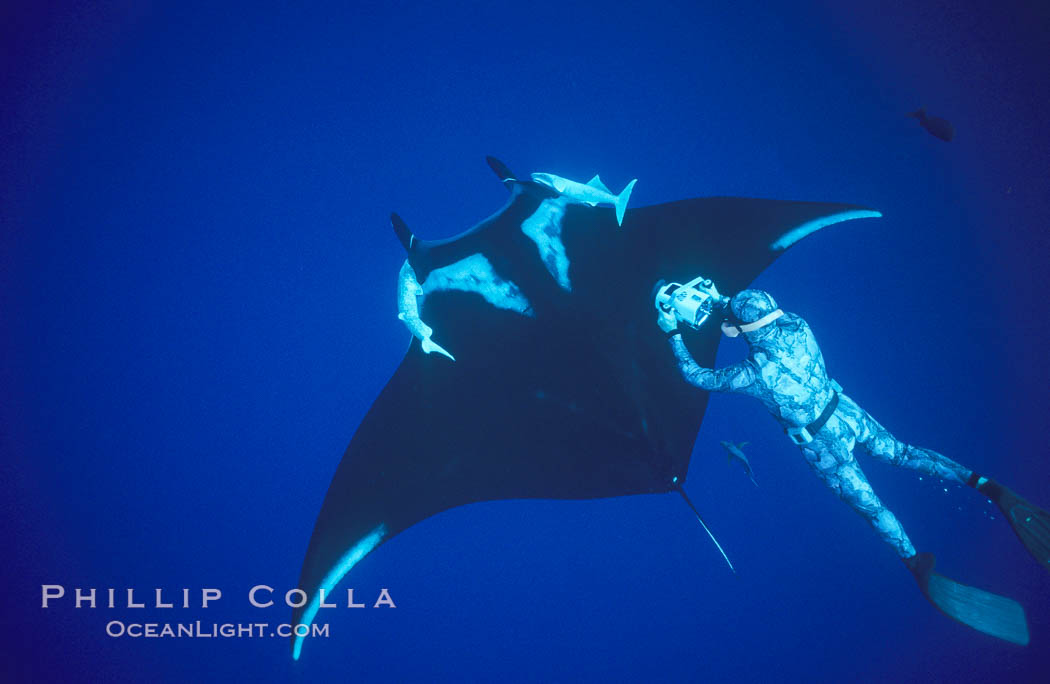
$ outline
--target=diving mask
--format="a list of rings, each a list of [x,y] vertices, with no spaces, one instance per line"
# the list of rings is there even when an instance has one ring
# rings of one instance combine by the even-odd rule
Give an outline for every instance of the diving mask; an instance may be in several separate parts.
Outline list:
[[[674,313],[677,320],[695,329],[699,328],[716,309],[720,309],[729,304],[729,298],[721,295],[711,280],[701,276],[684,284],[672,283],[657,285],[654,304],[658,311],[665,313]]]

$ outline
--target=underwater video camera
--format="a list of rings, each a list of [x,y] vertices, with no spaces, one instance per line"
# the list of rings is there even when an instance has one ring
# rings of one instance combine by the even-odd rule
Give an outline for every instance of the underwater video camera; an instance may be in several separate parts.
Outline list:
[[[695,329],[699,328],[716,309],[721,309],[728,305],[730,298],[720,295],[712,280],[701,276],[684,284],[659,282],[654,289],[654,306],[662,313],[674,313],[677,320]]]

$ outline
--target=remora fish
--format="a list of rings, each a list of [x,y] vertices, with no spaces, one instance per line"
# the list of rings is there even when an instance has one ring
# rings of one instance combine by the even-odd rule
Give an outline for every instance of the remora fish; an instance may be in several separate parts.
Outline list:
[[[742,442],[738,444],[721,440],[722,447],[727,451],[728,459],[731,462],[734,458],[742,464],[746,473],[756,487],[758,486],[754,478],[752,469],[749,460],[742,450],[749,442]]]
[[[404,323],[414,337],[420,340],[422,349],[425,353],[437,352],[455,361],[454,357],[442,347],[431,340],[433,332],[432,328],[422,321],[419,315],[418,299],[423,293],[423,289],[418,282],[414,271],[407,260],[402,267],[399,275],[398,290],[399,319]]]
[[[532,173],[531,177],[533,181],[554,189],[558,193],[572,201],[593,206],[600,204],[612,204],[615,208],[618,225],[622,225],[623,218],[632,190],[638,179],[631,180],[619,195],[615,195],[605,186],[597,174],[585,184],[574,181],[550,173]]]

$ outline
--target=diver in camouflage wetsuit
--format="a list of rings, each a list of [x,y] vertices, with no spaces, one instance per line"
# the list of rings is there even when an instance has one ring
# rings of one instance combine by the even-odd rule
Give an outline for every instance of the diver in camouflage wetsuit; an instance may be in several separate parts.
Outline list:
[[[681,373],[688,382],[704,390],[739,393],[759,399],[799,447],[812,470],[845,502],[864,517],[912,571],[925,595],[946,614],[980,630],[1017,643],[1028,643],[1022,608],[1011,600],[958,584],[933,572],[933,554],[918,554],[895,515],[884,506],[871,487],[852,453],[856,446],[879,460],[958,483],[971,485],[996,502],[1028,550],[1050,570],[1050,516],[1001,485],[979,475],[939,453],[902,443],[844,393],[827,374],[822,354],[807,323],[798,315],[782,312],[767,292],[746,289],[729,299],[720,296],[709,280],[698,286],[709,285],[715,307],[724,306],[727,320],[721,330],[732,337],[742,334],[750,349],[746,360],[717,370],[701,367],[694,361],[681,337],[678,316],[657,301],[658,324],[670,340]],[[976,592],[965,608],[960,604],[960,591]]]
[[[807,323],[796,314],[784,313],[760,328],[743,333],[750,350],[748,358],[739,363],[716,370],[702,368],[693,360],[679,334],[672,335],[671,341],[681,372],[687,381],[704,390],[740,393],[758,398],[786,430],[812,425],[835,398],[837,386],[827,375],[821,352]],[[968,482],[971,471],[938,453],[904,444],[895,438],[851,399],[839,392],[837,407],[811,441],[798,443],[807,462],[818,476],[845,502],[870,522],[881,538],[892,546],[901,558],[913,557],[916,552],[896,517],[882,503],[873,490],[852,453],[856,445],[877,459],[961,484]],[[759,321],[779,310],[770,294],[756,290],[745,290],[732,298],[730,306],[734,317],[744,324]]]

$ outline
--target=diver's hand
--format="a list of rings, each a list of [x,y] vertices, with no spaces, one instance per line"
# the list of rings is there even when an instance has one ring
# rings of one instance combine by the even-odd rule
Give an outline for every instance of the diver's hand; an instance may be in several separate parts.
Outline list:
[[[657,325],[665,334],[669,334],[674,330],[678,328],[678,321],[673,312],[658,311]]]

